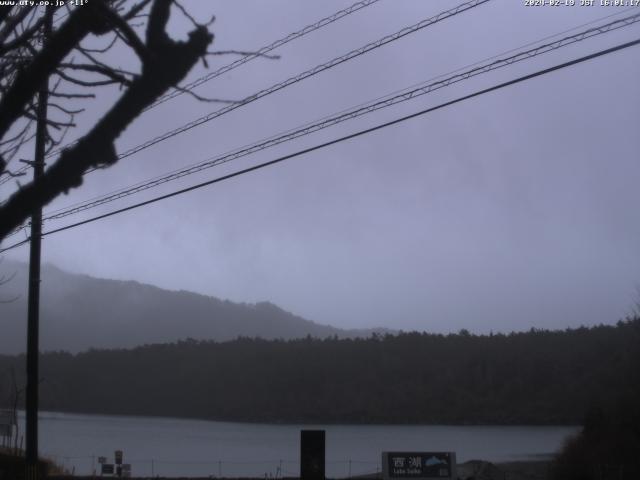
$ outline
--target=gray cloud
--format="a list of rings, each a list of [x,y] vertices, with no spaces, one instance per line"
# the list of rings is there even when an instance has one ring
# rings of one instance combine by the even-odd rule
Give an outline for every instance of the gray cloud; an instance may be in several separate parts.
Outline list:
[[[139,210],[46,238],[43,258],[69,270],[114,278],[133,279],[175,289],[187,289],[240,301],[269,300],[310,319],[345,327],[383,326],[435,331],[555,328],[616,321],[630,311],[640,278],[640,227],[633,197],[640,177],[638,122],[640,68],[635,48],[472,100],[386,130]],[[112,169],[87,176],[86,185],[54,204],[63,206],[206,158],[526,43],[612,13],[615,7],[527,8],[520,2],[498,0],[369,54],[126,159]],[[216,97],[240,98],[458,2],[384,1],[282,49],[280,61],[258,60],[208,84],[199,92]],[[640,30],[634,26],[439,92],[415,101],[159,188],[140,199],[172,190],[369,126],[520,75],[637,37]],[[189,7],[204,18],[210,12],[217,13],[216,48],[253,49],[345,6],[350,2],[280,2],[195,2]],[[144,115],[122,138],[120,148],[127,148],[217,107],[181,96]],[[133,202],[134,198],[89,212],[94,214]],[[189,27],[176,20],[176,33]],[[230,59],[213,59],[213,67]],[[26,249],[10,256],[26,257]]]

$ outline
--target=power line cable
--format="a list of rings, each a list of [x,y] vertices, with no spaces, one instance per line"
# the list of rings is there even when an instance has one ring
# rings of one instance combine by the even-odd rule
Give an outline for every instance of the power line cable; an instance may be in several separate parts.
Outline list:
[[[179,90],[175,90],[161,97],[151,105],[145,109],[145,111],[153,108],[163,103],[197,87],[248,62],[261,57],[278,48],[292,41],[302,37],[314,31],[331,24],[340,19],[378,2],[380,0],[364,0],[355,3],[348,7],[324,18],[284,37],[277,40],[266,46],[262,47],[255,52],[223,66],[218,69],[187,84]]]
[[[640,38],[635,40],[621,44],[566,62],[513,79],[440,104],[360,131],[289,154],[279,157],[273,160],[256,165],[204,182],[113,211],[43,233],[42,236],[54,234],[148,205],[245,174],[318,150],[404,122],[408,120],[422,116],[432,112],[473,98],[547,74],[640,44]],[[27,239],[0,250],[1,254],[26,243],[30,239]]]
[[[216,70],[193,81],[184,86],[169,93],[159,98],[152,104],[143,110],[145,112],[167,101],[191,90],[250,61],[264,56],[270,52],[278,48],[317,30],[333,23],[345,17],[369,6],[380,0],[363,0],[353,4],[348,7],[321,19],[316,22],[271,43],[253,52],[223,66]],[[77,140],[49,153],[47,157],[58,155],[65,149],[77,143]]]
[[[45,219],[53,219],[60,218],[119,199],[176,179],[252,153],[257,150],[247,151],[249,146],[252,150],[258,147],[266,148],[302,136],[299,131],[310,125],[316,131],[331,125],[320,126],[311,122],[295,129],[291,129],[283,134],[270,137],[248,146],[228,152],[217,158],[213,157],[184,169],[179,169],[164,175],[127,187],[55,210]],[[536,53],[541,54],[568,44],[629,25],[638,21],[638,16],[634,15],[629,17],[602,25],[550,44],[540,46],[527,52],[522,52],[508,59],[500,60],[491,65],[489,70],[480,71],[475,74],[483,73],[513,63],[514,57]],[[424,85],[434,79],[442,78],[450,73],[458,72],[469,66],[475,66],[487,60],[491,60],[503,55],[597,22],[635,9],[630,8],[623,11],[605,16],[558,33],[507,51],[436,77],[415,85]],[[380,97],[370,102],[361,104],[351,109],[344,110],[332,116],[326,116],[321,119],[336,120],[336,116],[346,112],[351,114],[361,106],[366,105],[370,108],[372,103],[379,99],[385,99],[399,92],[414,95],[401,101],[416,97],[415,92],[406,92],[414,86]],[[356,117],[352,116],[337,120],[334,124]],[[19,233],[19,228],[12,232],[5,239]],[[370,113],[376,110],[367,110],[362,113]],[[308,130],[305,134],[313,132]]]
[[[4,178],[0,178],[0,186],[6,183],[12,179],[13,178],[17,177],[22,176],[31,168],[30,165],[26,165],[14,172],[13,171],[11,175],[7,173],[5,174]]]
[[[313,125],[322,121],[341,114],[353,111],[359,108],[408,91],[415,88],[456,73],[461,72],[468,68],[477,66],[488,61],[497,59],[502,56],[559,36],[612,17],[634,10],[634,8],[629,8],[619,12],[615,13],[578,25],[566,30],[542,38],[508,50],[492,56],[458,68],[452,71],[447,72],[418,83],[376,98],[371,100],[323,117],[286,131],[260,140],[251,144],[246,144],[241,147],[228,151],[220,156],[224,156],[264,142],[272,140],[280,136],[291,133],[299,129]],[[195,164],[168,172],[162,175],[149,179],[103,194],[48,212],[51,215],[56,213],[70,210],[76,207],[92,204],[97,200],[106,200],[114,195],[126,192],[136,187],[142,186],[150,182],[162,179],[168,176],[180,173],[182,170],[207,164],[213,157],[202,162],[199,162]]]
[[[418,97],[473,77],[517,63],[599,35],[640,22],[640,13],[569,36],[552,43],[544,44],[506,58],[497,60],[429,84],[377,101],[365,105],[324,119],[314,124],[308,124],[302,127],[234,151],[208,159],[202,162],[132,186],[79,204],[52,212],[46,216],[44,220],[55,220],[129,196],[160,185],[201,171],[301,137],[335,125]]]
[[[292,129],[279,136],[274,136],[259,142],[204,161],[186,168],[173,171],[168,174],[85,201],[51,212],[44,220],[57,219],[108,203],[203,170],[302,136],[373,111],[414,98],[434,90],[471,77],[483,73],[560,48],[585,39],[630,25],[640,20],[639,15],[631,16],[605,24],[530,50],[492,63],[465,73],[427,86],[427,90],[415,89],[411,92],[406,89],[400,90],[403,94],[391,99],[392,93],[381,98],[388,101],[375,103],[377,99],[366,104],[366,108],[359,109],[360,105],[350,110],[344,110],[337,115],[324,117],[327,122],[309,123],[298,129]],[[613,14],[572,28],[537,41],[528,43],[524,47],[540,42],[597,22],[619,14]],[[20,232],[18,228],[4,238],[8,238]],[[500,54],[489,58],[488,60],[499,58]],[[459,73],[466,66],[453,71]],[[441,78],[448,74],[444,74],[433,78]],[[504,53],[516,51],[517,47]],[[479,65],[481,61],[470,65]],[[430,80],[416,85],[423,85]]]
[[[353,59],[416,32],[488,2],[492,0],[470,0],[464,3],[405,28],[349,52],[280,82],[258,92],[236,103],[230,104],[172,130],[148,140],[118,155],[119,160],[135,154],[158,143],[178,135],[264,97]],[[84,173],[87,174],[98,169],[94,168]]]
[[[456,69],[436,76],[382,96],[368,102],[361,103],[351,108],[338,112],[342,113],[361,106],[399,94],[431,82],[476,66],[489,61],[497,59],[502,56],[540,43],[576,30],[599,22],[615,16],[619,16],[635,9],[635,7],[631,7],[624,10],[600,17],[585,23],[580,24],[552,35],[547,36],[510,49],[491,56],[463,66]],[[321,117],[317,121],[322,120],[332,115]]]

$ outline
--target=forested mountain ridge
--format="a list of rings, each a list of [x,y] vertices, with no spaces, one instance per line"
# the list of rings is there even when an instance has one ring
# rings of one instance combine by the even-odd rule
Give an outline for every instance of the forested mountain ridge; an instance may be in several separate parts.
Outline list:
[[[243,336],[292,339],[309,335],[320,338],[336,335],[342,337],[370,335],[374,330],[346,330],[316,323],[290,313],[269,302],[252,304],[238,303],[185,291],[171,291],[133,281],[110,280],[68,273],[48,263],[42,267],[40,340],[41,350],[61,350],[76,352],[93,348],[129,348],[144,344],[172,342],[186,338],[223,341]],[[0,289],[0,300],[18,297],[14,302],[0,303],[0,354],[18,354],[26,349],[26,306],[27,264],[5,260],[1,265],[1,273],[8,277],[15,272],[15,277]]]
[[[41,408],[47,410],[93,413],[172,416],[241,421],[282,422],[500,424],[580,424],[586,411],[596,406],[606,409],[624,408],[627,404],[640,404],[640,318],[632,318],[614,325],[559,331],[532,330],[528,332],[490,335],[406,333],[362,339],[338,339],[264,340],[244,338],[222,343],[191,341],[146,346],[128,350],[93,350],[75,355],[59,352],[41,356]],[[5,402],[9,395],[7,371],[23,372],[24,360],[22,356],[0,356],[1,400]]]

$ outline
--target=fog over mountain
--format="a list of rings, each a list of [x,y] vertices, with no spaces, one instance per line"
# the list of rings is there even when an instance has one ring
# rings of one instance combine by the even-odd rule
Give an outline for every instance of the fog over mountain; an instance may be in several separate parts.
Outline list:
[[[238,303],[184,291],[171,291],[133,281],[110,280],[68,273],[50,264],[42,266],[40,344],[42,350],[61,350],[76,352],[92,348],[112,348],[131,347],[144,344],[170,342],[187,338],[225,341],[241,336],[291,339],[309,335],[320,338],[329,336],[350,337],[370,335],[374,330],[346,330],[316,323],[292,314],[269,302],[252,304]],[[0,270],[5,277],[15,274],[11,281],[0,287],[0,307],[0,353],[9,354],[24,352],[26,344],[26,334],[28,265],[23,263],[6,261],[0,265]]]

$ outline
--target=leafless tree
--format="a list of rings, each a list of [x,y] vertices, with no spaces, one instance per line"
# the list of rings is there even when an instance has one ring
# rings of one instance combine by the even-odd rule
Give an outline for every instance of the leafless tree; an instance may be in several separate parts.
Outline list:
[[[209,24],[198,24],[176,0],[91,0],[62,12],[59,7],[0,6],[0,181],[19,175],[25,170],[16,158],[24,145],[33,140],[37,113],[37,95],[45,81],[49,82],[49,111],[46,139],[48,152],[55,152],[66,131],[75,126],[74,117],[83,110],[76,106],[95,97],[95,89],[111,85],[118,85],[122,92],[115,102],[80,139],[47,160],[48,168],[40,179],[24,184],[0,204],[0,241],[28,219],[34,208],[44,206],[59,195],[81,185],[86,170],[112,166],[118,159],[114,143],[123,131],[148,107],[171,88],[179,88],[179,84],[199,60],[205,61],[207,50],[213,39]],[[194,24],[186,41],[173,40],[167,32],[168,20],[177,12],[184,15]],[[133,53],[139,63],[134,72],[115,66],[110,50],[120,43]]]

